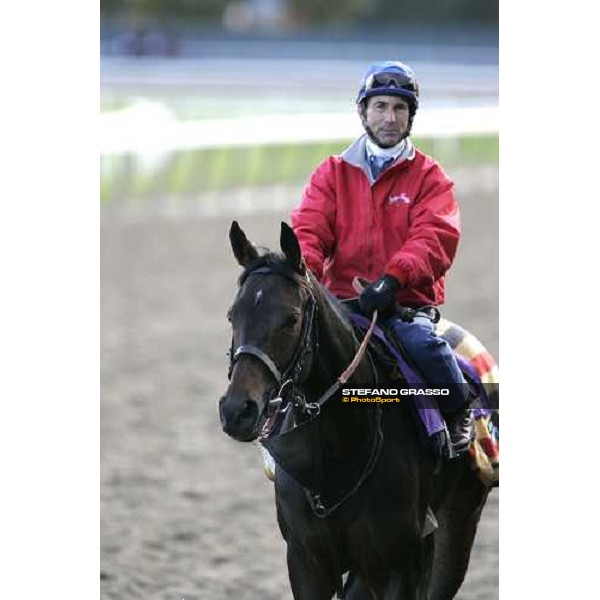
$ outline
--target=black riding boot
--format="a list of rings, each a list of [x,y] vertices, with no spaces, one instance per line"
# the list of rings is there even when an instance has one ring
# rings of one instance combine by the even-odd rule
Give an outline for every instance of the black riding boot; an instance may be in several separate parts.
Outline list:
[[[448,430],[453,451],[455,455],[459,455],[468,449],[474,437],[474,432],[472,412],[469,408],[455,410],[444,410],[443,414]]]

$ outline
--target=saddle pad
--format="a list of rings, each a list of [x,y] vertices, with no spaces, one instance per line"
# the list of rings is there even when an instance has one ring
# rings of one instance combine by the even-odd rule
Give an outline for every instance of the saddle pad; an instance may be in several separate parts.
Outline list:
[[[475,418],[483,417],[489,412],[486,408],[498,407],[499,395],[499,369],[492,356],[478,339],[468,331],[460,326],[442,317],[436,325],[436,333],[448,343],[454,352],[460,367],[471,379],[480,384],[482,409],[475,409]]]
[[[445,423],[440,411],[436,408],[431,408],[431,401],[423,396],[414,396],[414,401],[415,407],[428,437],[432,436],[445,430]],[[382,329],[376,325],[373,330],[373,335],[381,341],[395,359],[408,384],[418,386],[425,384],[421,376],[411,367],[400,353],[396,349],[393,345],[389,343]],[[370,327],[370,320],[360,314],[352,313],[349,316],[351,322],[365,332]]]

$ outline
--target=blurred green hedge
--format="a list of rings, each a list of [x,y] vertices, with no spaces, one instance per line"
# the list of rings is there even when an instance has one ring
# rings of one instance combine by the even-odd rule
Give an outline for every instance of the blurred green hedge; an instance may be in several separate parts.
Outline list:
[[[133,155],[105,156],[101,157],[101,201],[104,205],[125,199],[142,199],[179,196],[186,197],[200,196],[204,193],[218,191],[274,185],[301,185],[307,181],[313,169],[329,155],[341,153],[351,141],[346,142],[274,145],[234,148],[206,149],[176,152],[162,157],[140,157]],[[499,145],[497,136],[473,136],[460,138],[436,139],[416,139],[415,143],[421,150],[437,159],[444,166],[498,164]]]

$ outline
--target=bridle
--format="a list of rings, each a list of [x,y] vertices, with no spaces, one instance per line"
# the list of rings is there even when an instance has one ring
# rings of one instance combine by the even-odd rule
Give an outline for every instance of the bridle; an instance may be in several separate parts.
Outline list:
[[[318,342],[315,324],[317,316],[317,304],[308,273],[303,277],[295,271],[275,264],[267,265],[259,264],[255,267],[246,270],[240,280],[240,288],[251,273],[265,275],[280,274],[296,283],[306,290],[307,297],[303,310],[303,322],[299,343],[289,364],[282,370],[278,368],[276,362],[263,350],[252,344],[244,344],[235,349],[232,340],[229,353],[230,361],[228,376],[231,380],[233,370],[238,360],[245,355],[252,355],[264,365],[275,380],[276,384],[264,409],[268,417],[261,431],[260,440],[266,440],[273,432],[278,418],[291,408],[315,419],[319,414],[322,406],[352,375],[363,358],[377,319],[377,310],[373,314],[371,324],[349,366],[317,400],[309,403],[302,392],[298,389],[308,376],[313,362],[313,358],[318,355]],[[383,435],[381,427],[381,409],[376,410],[376,431],[367,463],[352,488],[332,505],[327,507],[323,503],[320,494],[305,489],[308,501],[314,514],[318,517],[323,518],[330,515],[359,489],[373,469],[378,459],[383,442]],[[280,389],[275,393],[276,386]]]
[[[243,355],[252,355],[264,365],[275,380],[276,385],[270,395],[271,397],[265,409],[269,417],[274,417],[276,413],[285,412],[289,407],[288,402],[283,400],[285,394],[286,400],[291,393],[294,406],[310,413],[314,413],[315,407],[306,402],[304,396],[298,392],[298,388],[306,379],[312,365],[312,358],[318,350],[318,343],[315,332],[315,324],[317,309],[317,304],[307,275],[303,277],[297,273],[284,268],[279,268],[275,265],[270,265],[248,270],[242,277],[241,286],[250,274],[259,274],[264,275],[279,274],[294,282],[307,292],[307,298],[303,310],[302,328],[299,341],[293,356],[285,368],[280,369],[273,358],[257,346],[250,344],[244,344],[235,349],[232,340],[229,353],[230,361],[228,376],[230,380],[236,363]],[[270,418],[264,426],[272,425]]]

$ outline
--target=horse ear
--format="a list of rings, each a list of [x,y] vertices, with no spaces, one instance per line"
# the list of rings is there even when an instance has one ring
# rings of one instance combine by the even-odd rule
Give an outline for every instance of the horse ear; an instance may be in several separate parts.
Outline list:
[[[281,222],[280,246],[288,261],[296,271],[303,275],[306,270],[306,266],[302,257],[299,243],[293,230],[286,222]]]
[[[251,261],[258,257],[258,252],[251,242],[247,238],[237,221],[233,221],[230,228],[229,234],[230,240],[234,255],[240,265],[244,267]]]

